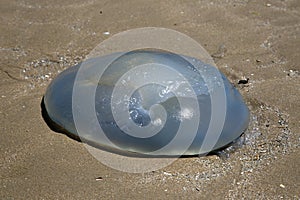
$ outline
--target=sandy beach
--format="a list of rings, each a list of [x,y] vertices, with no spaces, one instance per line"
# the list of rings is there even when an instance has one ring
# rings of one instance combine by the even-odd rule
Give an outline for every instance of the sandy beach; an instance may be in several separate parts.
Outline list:
[[[0,4],[0,64],[0,199],[203,199],[300,199],[300,64],[300,2],[296,0],[249,1],[245,0],[212,1],[158,1],[136,0],[123,1],[69,0],[62,1],[54,0],[49,1],[25,0],[18,1],[2,0]],[[50,82],[62,71],[82,61],[97,44],[117,33],[138,27],[162,27],[175,30],[185,34],[202,44],[209,54],[214,55],[217,66],[239,90],[251,112],[251,121],[245,137],[245,145],[232,152],[228,159],[222,159],[215,155],[200,157],[181,158],[165,168],[148,173],[138,174],[121,172],[106,166],[93,157],[81,143],[63,134],[52,131],[43,119],[41,111],[41,101]],[[241,80],[249,79],[247,84],[237,84]],[[220,56],[220,47],[224,48]]]

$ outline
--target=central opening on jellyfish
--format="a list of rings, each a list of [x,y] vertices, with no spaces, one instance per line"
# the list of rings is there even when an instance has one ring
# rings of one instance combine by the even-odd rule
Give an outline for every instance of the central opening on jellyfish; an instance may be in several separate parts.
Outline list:
[[[129,109],[130,116],[134,123],[141,127],[149,125],[150,121],[151,123],[151,119],[149,113],[149,112],[142,107],[134,107]]]
[[[163,100],[162,96],[159,96],[160,92],[166,88],[162,86],[157,84],[148,84],[141,87],[134,91],[129,100],[128,108],[130,117],[133,122],[140,127],[144,127],[150,125],[150,124],[152,120],[153,125],[157,126],[162,124],[160,122],[165,121],[156,117],[160,116],[163,117],[164,115],[160,111],[158,105]],[[155,112],[157,113],[152,113]]]

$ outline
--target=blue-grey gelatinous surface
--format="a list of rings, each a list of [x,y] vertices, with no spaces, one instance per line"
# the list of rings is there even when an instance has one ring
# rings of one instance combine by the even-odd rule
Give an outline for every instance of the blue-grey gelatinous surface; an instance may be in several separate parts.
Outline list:
[[[103,57],[92,58],[84,62],[90,67],[84,68],[87,71],[86,80],[79,84],[88,90],[91,85],[97,85],[97,89],[95,95],[95,109],[97,116],[97,120],[106,136],[115,145],[111,147],[119,151],[130,152],[134,152],[142,154],[148,154],[161,148],[173,140],[181,122],[180,113],[182,109],[178,100],[179,96],[171,92],[162,93],[166,88],[156,83],[144,85],[136,90],[132,94],[127,108],[130,114],[130,118],[137,126],[141,127],[141,131],[151,123],[150,107],[157,104],[164,107],[166,115],[162,129],[156,134],[150,137],[145,138],[132,136],[125,133],[116,123],[111,106],[113,91],[117,83],[125,73],[131,70],[135,67],[150,63],[157,63],[168,66],[180,74],[188,81],[197,97],[200,115],[198,129],[190,146],[183,154],[188,155],[202,154],[207,152],[200,152],[200,148],[202,144],[211,119],[211,96],[209,95],[219,83],[215,83],[213,79],[210,75],[218,71],[221,75],[225,90],[226,98],[226,109],[224,125],[221,134],[212,150],[220,148],[228,144],[241,135],[248,125],[249,117],[249,113],[248,109],[239,93],[227,79],[227,78],[214,67],[203,63],[196,59],[167,52],[160,51],[140,50],[121,54],[108,66],[102,65]],[[45,108],[50,118],[57,124],[72,134],[78,136],[73,116],[72,103],[73,88],[77,73],[82,64],[80,64],[64,71],[53,80],[49,86],[44,97]],[[101,146],[111,148],[109,143],[104,142],[100,137],[93,135],[93,124],[86,128],[85,133],[79,135],[81,138]],[[93,70],[100,67],[106,68],[100,79],[93,74]],[[180,148],[180,141],[177,146],[163,153],[165,155],[176,155],[176,148]],[[180,83],[173,79],[170,87],[178,87]],[[188,61],[198,62],[196,68]],[[187,129],[184,134],[191,134]],[[157,70],[157,77],[161,73]],[[207,84],[212,85],[207,88]],[[182,99],[186,94],[182,94]]]

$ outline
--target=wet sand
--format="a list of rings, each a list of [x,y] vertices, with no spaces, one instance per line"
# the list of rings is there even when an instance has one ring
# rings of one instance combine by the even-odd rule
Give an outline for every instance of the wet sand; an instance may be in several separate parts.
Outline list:
[[[300,154],[299,150],[300,136],[300,56],[300,2],[296,0],[252,1],[231,1],[227,3],[219,1],[133,1],[69,1],[13,1],[3,0],[0,4],[1,13],[0,62],[0,128],[1,132],[0,149],[0,199],[122,199],[126,198],[137,199],[176,199],[180,198],[198,199],[202,198],[213,199],[300,199]],[[251,111],[251,122],[246,135],[246,144],[231,154],[229,159],[223,160],[216,156],[181,158],[168,167],[151,173],[137,174],[124,173],[110,168],[102,164],[91,155],[82,144],[62,134],[54,132],[48,127],[42,117],[40,104],[47,85],[61,71],[79,62],[99,43],[112,35],[126,30],[145,26],[162,27],[173,29],[186,34],[202,44],[210,54],[217,55],[216,62],[219,68],[240,91]],[[223,56],[218,55],[218,49],[223,44],[227,50]],[[248,84],[237,84],[240,80],[249,78]]]

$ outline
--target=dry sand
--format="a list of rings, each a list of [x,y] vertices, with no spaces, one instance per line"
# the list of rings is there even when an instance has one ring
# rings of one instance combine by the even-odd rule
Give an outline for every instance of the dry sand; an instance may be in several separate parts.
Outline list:
[[[299,150],[300,136],[300,55],[300,2],[296,0],[253,1],[241,0],[217,1],[114,1],[79,0],[73,1],[1,0],[0,5],[0,32],[0,128],[1,132],[0,147],[0,199],[7,199],[132,199],[176,199],[180,198],[199,199],[242,199],[300,199],[300,154]],[[205,46],[209,53],[213,54],[217,52],[220,45],[224,44],[227,50],[224,57],[217,59],[217,65],[235,85],[243,77],[249,78],[249,84],[237,86],[251,110],[252,120],[247,134],[246,145],[231,154],[229,159],[222,160],[216,156],[197,158],[181,158],[171,165],[158,171],[142,174],[130,174],[114,170],[102,164],[89,154],[82,144],[64,135],[52,131],[43,120],[40,105],[42,97],[51,79],[64,69],[82,60],[98,43],[114,34],[125,30],[145,26],[152,26],[169,28],[177,30],[188,35]],[[110,35],[102,34],[108,30]]]

